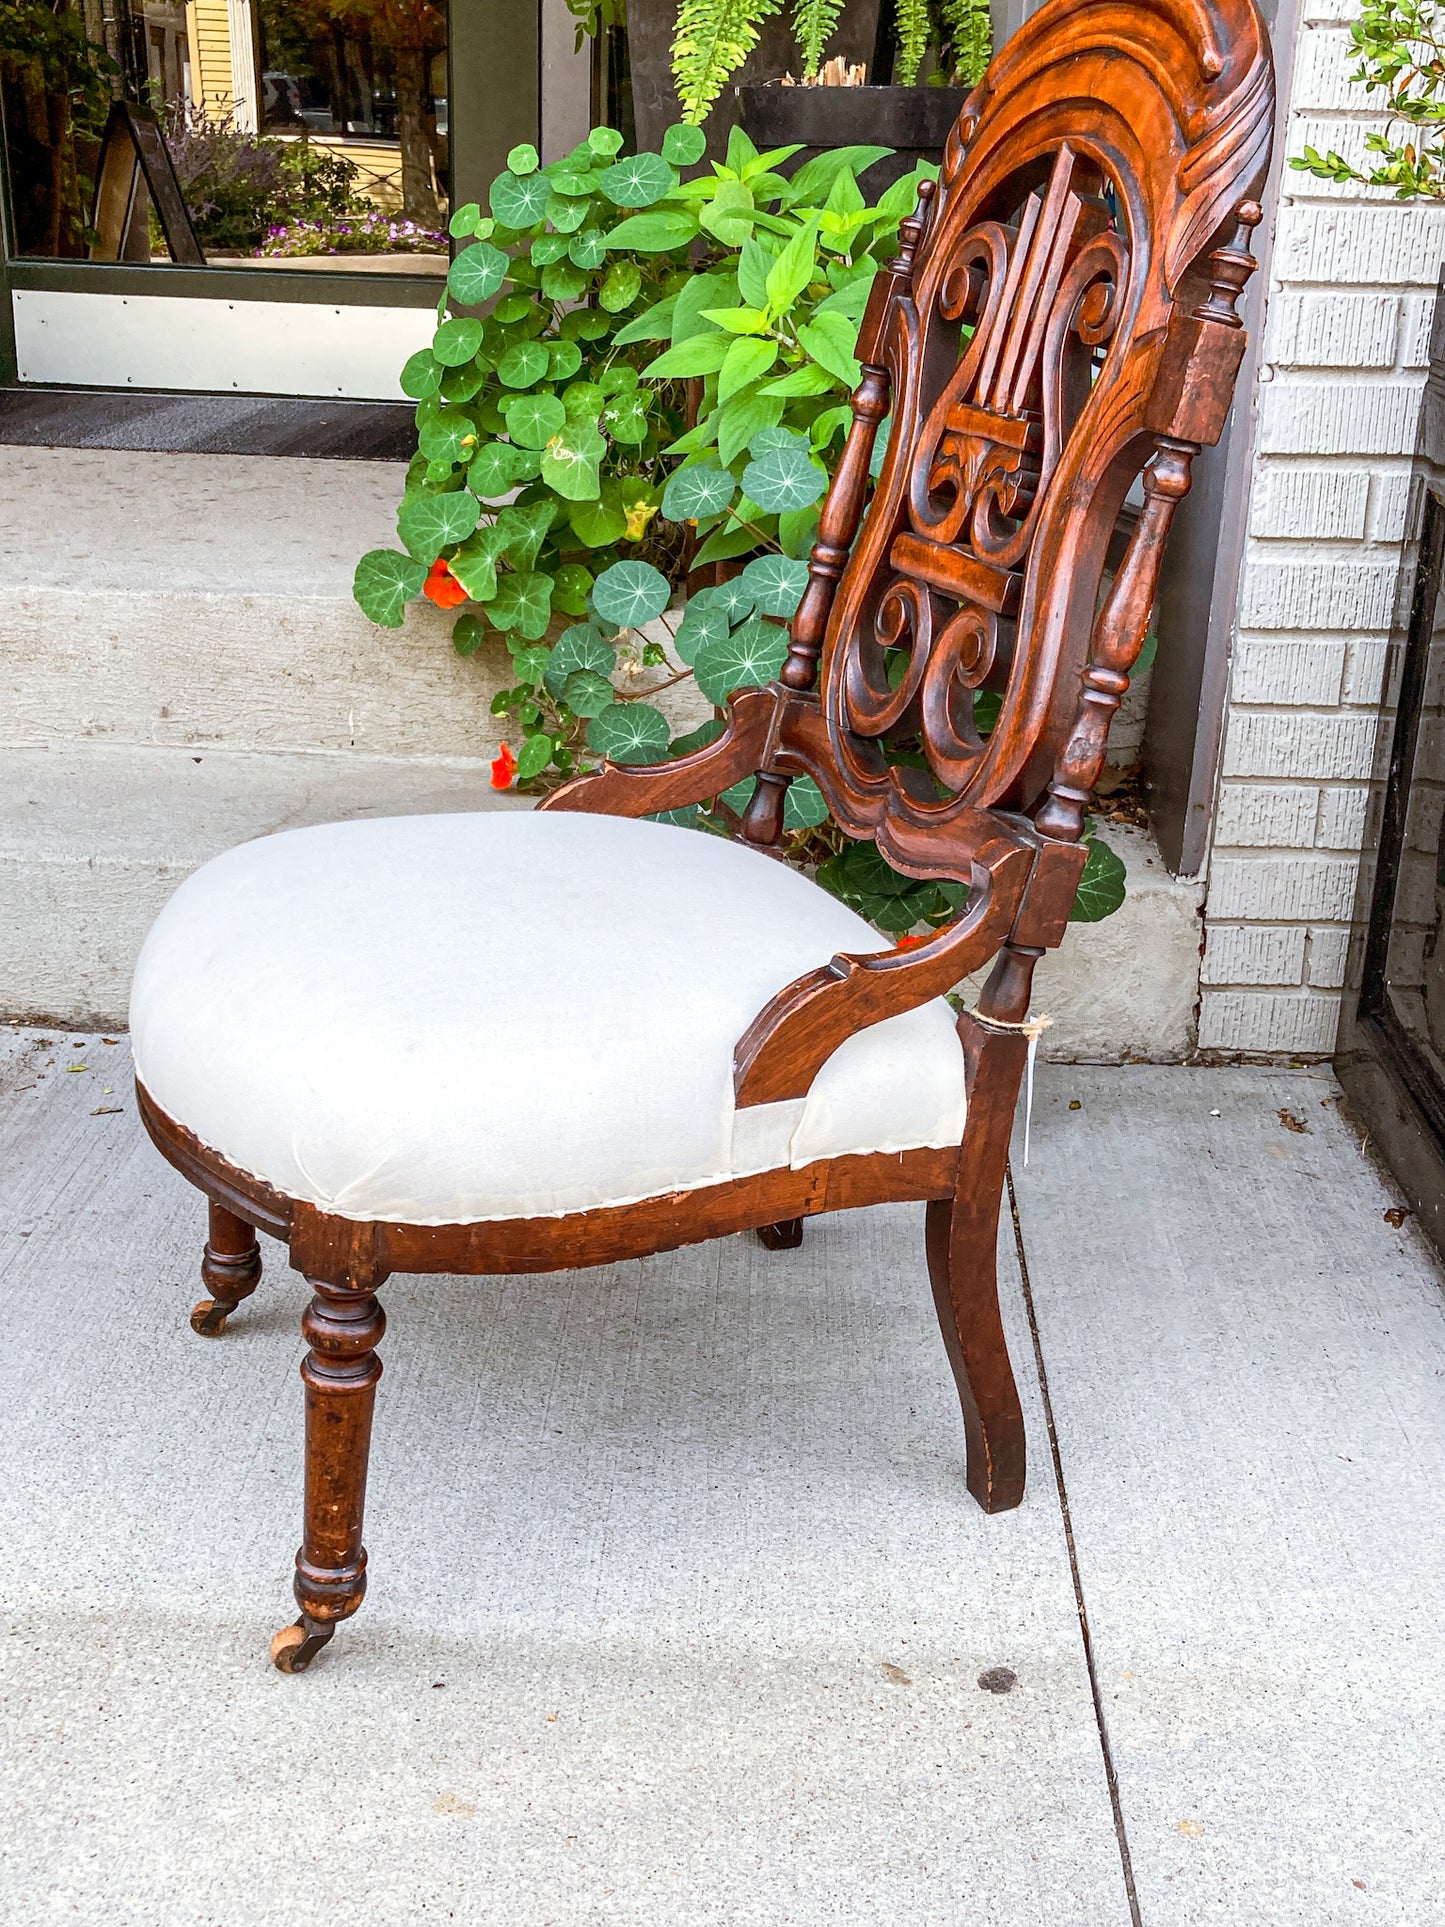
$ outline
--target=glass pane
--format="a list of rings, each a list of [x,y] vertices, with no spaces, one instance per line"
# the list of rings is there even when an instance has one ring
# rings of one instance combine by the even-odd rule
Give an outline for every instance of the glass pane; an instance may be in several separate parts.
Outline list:
[[[445,0],[65,0],[9,0],[0,11],[0,65],[18,253],[40,256],[445,274],[450,171]]]

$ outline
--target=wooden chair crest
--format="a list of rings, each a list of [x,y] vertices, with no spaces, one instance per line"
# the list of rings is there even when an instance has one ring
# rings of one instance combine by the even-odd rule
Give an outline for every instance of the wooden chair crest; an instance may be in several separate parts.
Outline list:
[[[300,1670],[360,1602],[366,1582],[360,1523],[382,1317],[375,1293],[390,1271],[502,1272],[606,1262],[753,1226],[772,1248],[798,1241],[805,1214],[886,1199],[926,1199],[928,1265],[965,1416],[969,1488],[989,1512],[1018,1504],[1024,1488],[1024,1430],[998,1309],[994,1253],[1011,1124],[1027,1048],[1023,1027],[1035,961],[1062,938],[1084,862],[1083,815],[1147,627],[1166,535],[1196,452],[1221,434],[1245,342],[1235,302],[1247,280],[1273,121],[1273,79],[1264,29],[1251,0],[1050,0],[997,56],[950,139],[939,183],[926,185],[891,268],[876,279],[858,343],[863,377],[779,680],[735,696],[723,735],[698,753],[661,766],[604,768],[547,798],[542,809],[643,816],[711,798],[756,775],[741,834],[761,849],[779,843],[787,785],[811,775],[846,832],[869,839],[905,875],[968,883],[964,912],[919,946],[826,959],[775,995],[736,1042],[733,1088],[738,1109],[804,1097],[823,1063],[853,1033],[929,1001],[996,959],[976,1011],[960,1018],[969,1105],[960,1148],[851,1156],[564,1216],[446,1224],[349,1221],[245,1175],[139,1091],[141,1111],[160,1149],[212,1199],[198,1330],[214,1334],[260,1278],[254,1225],[282,1238],[317,1292],[307,1318],[307,1520],[295,1586],[303,1617],[272,1648],[282,1670]],[[1111,582],[1105,567],[1122,506],[1137,481],[1141,504]],[[868,479],[876,438],[891,414],[891,439],[870,501]],[[997,723],[985,734],[974,719],[976,691],[999,696]],[[889,761],[887,742],[916,739],[924,767]]]

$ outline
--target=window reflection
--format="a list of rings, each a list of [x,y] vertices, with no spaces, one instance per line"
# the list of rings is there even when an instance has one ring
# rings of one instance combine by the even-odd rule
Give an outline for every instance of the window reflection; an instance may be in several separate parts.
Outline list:
[[[18,253],[40,256],[445,273],[450,172],[445,0],[53,0],[7,0],[0,8],[0,67]]]

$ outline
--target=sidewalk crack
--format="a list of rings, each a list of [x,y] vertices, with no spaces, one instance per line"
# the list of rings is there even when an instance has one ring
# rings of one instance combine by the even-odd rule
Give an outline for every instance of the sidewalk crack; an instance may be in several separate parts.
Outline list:
[[[1013,1178],[1011,1163],[1006,1170],[1006,1182],[1019,1268],[1060,1505],[1074,1595],[1124,1883],[1132,1927],[1143,1926],[1124,1816],[1096,1667],[1057,1432]]]

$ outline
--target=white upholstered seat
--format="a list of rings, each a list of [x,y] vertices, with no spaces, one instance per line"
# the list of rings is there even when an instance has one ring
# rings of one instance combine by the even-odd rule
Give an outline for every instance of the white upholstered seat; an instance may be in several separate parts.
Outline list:
[[[837,1154],[958,1144],[964,1117],[964,1061],[948,1006],[940,1000],[852,1036],[825,1064],[806,1099],[733,1112],[733,1044],[771,994],[838,951],[886,950],[880,933],[798,872],[745,847],[682,828],[602,815],[498,812],[361,821],[290,831],[243,845],[206,865],[182,885],[153,926],[136,969],[131,1016],[137,1074],[158,1106],[233,1164],[289,1195],[351,1218],[433,1224],[561,1213],[627,1201]]]

